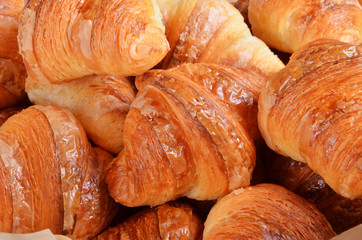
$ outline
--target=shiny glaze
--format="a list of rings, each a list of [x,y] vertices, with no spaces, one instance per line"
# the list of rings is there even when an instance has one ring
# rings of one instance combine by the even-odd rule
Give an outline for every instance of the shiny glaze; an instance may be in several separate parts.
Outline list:
[[[225,240],[232,239],[295,239],[312,240],[321,239],[319,240],[329,239],[335,235],[330,225],[323,215],[309,202],[297,195],[279,186],[271,184],[262,184],[251,187],[239,189],[220,199],[210,212],[205,223],[205,228],[203,236],[203,240],[214,240],[221,239]]]
[[[259,111],[258,115],[259,127],[268,146],[277,152],[299,161],[305,162],[325,180],[328,185],[338,193],[347,198],[360,198],[362,194],[362,160],[359,156],[362,144],[361,123],[361,104],[362,66],[361,45],[357,46],[332,40],[319,40],[303,47],[291,56],[291,62],[268,82],[263,90],[259,100]]]
[[[269,0],[250,0],[248,15],[252,28],[253,34],[261,39],[269,46],[282,51],[292,53],[304,45],[321,38],[328,38],[350,43],[356,45],[362,43],[362,8],[358,0],[291,0],[287,1]]]
[[[203,224],[199,218],[194,214],[192,208],[185,204],[173,203],[168,203],[152,209],[146,209],[117,226],[108,229],[96,238],[93,240],[105,240],[112,239],[117,240],[130,239],[134,240],[155,239],[195,240],[201,240],[202,236]]]
[[[36,106],[31,107],[12,117],[0,127],[0,140],[1,178],[0,183],[5,191],[1,192],[0,205],[5,207],[1,213],[0,231],[24,233],[50,228],[53,233],[63,233],[75,239],[88,239],[96,235],[107,226],[115,213],[116,208],[115,203],[110,197],[103,179],[104,168],[112,159],[111,155],[99,149],[94,150],[91,146],[82,127],[69,110],[53,106]]]
[[[215,199],[239,187],[249,185],[252,171],[255,165],[255,148],[253,142],[255,136],[256,120],[256,101],[265,80],[264,75],[252,69],[245,69],[241,70],[212,64],[186,64],[177,68],[166,70],[152,70],[136,78],[136,85],[139,91],[125,122],[124,133],[125,148],[112,163],[108,170],[106,178],[111,194],[115,200],[127,206],[156,205],[184,196],[200,200]],[[253,116],[252,120],[244,120]]]
[[[13,213],[5,218],[1,217],[2,221],[10,223],[11,228],[0,230],[10,232],[23,233],[37,231],[47,228],[56,233],[61,233],[63,224],[63,206],[61,186],[61,178],[59,168],[59,163],[56,153],[56,147],[53,137],[53,133],[50,125],[44,114],[38,110],[33,108],[24,111],[14,116],[2,125],[0,129],[0,151],[1,161],[6,170],[5,175],[8,179],[10,185],[9,189],[12,195],[11,202],[12,206],[8,206]]]
[[[164,57],[169,47],[165,35],[158,6],[151,0],[133,1],[117,0],[113,1],[75,0],[56,1],[52,0],[33,0],[28,2],[23,13],[19,29],[19,47],[29,73],[30,77],[39,81],[49,81],[53,83],[58,83],[94,74],[119,76],[123,77],[141,74],[155,65]]]
[[[238,67],[255,66],[261,69],[264,73],[269,74],[276,72],[284,67],[283,63],[270,50],[264,43],[257,38],[252,36],[239,11],[225,0],[185,0],[173,2],[162,0],[157,0],[163,14],[167,38],[170,44],[171,50],[167,55],[161,64],[163,68],[175,67],[187,62],[195,63],[200,62],[215,63]]]

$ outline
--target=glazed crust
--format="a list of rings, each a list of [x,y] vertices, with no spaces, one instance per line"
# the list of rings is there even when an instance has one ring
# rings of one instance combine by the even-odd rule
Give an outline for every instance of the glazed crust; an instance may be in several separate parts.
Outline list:
[[[292,53],[302,46],[308,43],[321,38],[330,38],[353,44],[358,44],[362,43],[362,8],[357,0],[289,0],[285,1],[271,0],[250,0],[248,16],[252,27],[253,34],[263,40],[269,46],[277,49],[281,51]]]
[[[295,160],[304,162],[322,177],[331,188],[339,194],[348,198],[360,198],[362,194],[362,160],[360,156],[362,144],[361,94],[360,87],[362,83],[362,46],[344,43],[333,40],[319,40],[305,46],[292,55],[290,62],[285,68],[268,81],[260,97],[258,119],[260,130],[269,147],[282,155],[289,156]]]
[[[111,194],[115,200],[127,206],[156,205],[184,196],[200,200],[215,199],[238,187],[249,185],[252,171],[255,164],[255,149],[252,138],[257,135],[256,128],[256,103],[261,89],[265,81],[264,75],[254,69],[243,70],[211,64],[185,64],[180,67],[168,70],[153,70],[136,78],[136,85],[139,91],[126,118],[124,129],[124,138],[125,148],[111,164],[107,172],[106,180]],[[244,120],[254,115],[254,120]]]
[[[203,236],[203,240],[252,239],[293,239],[314,240],[318,239],[323,240],[332,238],[335,234],[330,225],[323,215],[310,203],[297,195],[279,186],[270,184],[262,184],[251,187],[236,190],[218,201],[211,210],[205,223],[205,228]]]
[[[163,59],[169,48],[165,35],[158,6],[152,0],[116,0],[112,1],[90,0],[83,1],[71,0],[58,1],[50,0],[30,0],[27,4],[23,12],[19,29],[19,47],[27,69],[31,78],[41,81],[47,80],[53,83],[58,83],[80,78],[93,74],[118,76],[119,77],[139,75],[151,68]]]
[[[166,33],[171,49],[161,64],[163,68],[169,68],[178,66],[185,62],[192,63],[196,63],[200,62],[222,64],[235,67],[255,66],[262,70],[265,74],[270,74],[278,71],[285,66],[270,50],[262,41],[252,35],[239,11],[226,0],[184,0],[180,1],[158,0],[159,5],[164,17],[164,21],[166,28]]]
[[[107,226],[115,213],[116,208],[115,203],[108,194],[107,188],[103,180],[104,162],[111,162],[112,156],[108,154],[102,157],[102,153],[97,155],[91,147],[81,126],[69,110],[53,106],[43,106],[35,105],[9,118],[0,128],[0,156],[1,178],[0,183],[6,191],[1,193],[1,207],[5,206],[1,214],[0,231],[24,233],[37,231],[48,228],[54,233],[67,235],[75,239],[87,239],[96,235]],[[102,158],[99,164],[97,157]]]
[[[63,206],[61,186],[61,178],[59,168],[59,163],[56,153],[56,148],[51,127],[45,115],[38,110],[32,108],[13,116],[0,127],[0,153],[2,172],[2,176],[9,185],[5,188],[7,193],[11,192],[11,203],[9,197],[5,197],[6,202],[0,204],[5,210],[0,212],[6,214],[0,218],[5,229],[2,228],[1,231],[20,233],[32,232],[48,228],[53,232],[57,233],[61,233],[63,224]]]
[[[108,229],[96,238],[93,240],[106,240],[110,239],[119,240],[127,239],[138,240],[148,239],[153,240],[165,239],[186,240],[202,240],[203,223],[193,212],[192,208],[185,204],[175,203],[168,203],[153,209],[148,209],[141,212],[115,227]]]

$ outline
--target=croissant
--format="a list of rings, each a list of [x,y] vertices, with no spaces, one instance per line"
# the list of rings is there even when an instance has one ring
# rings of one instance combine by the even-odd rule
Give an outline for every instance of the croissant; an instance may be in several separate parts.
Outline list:
[[[163,31],[165,31],[158,6],[151,0],[129,0],[95,1],[87,0],[83,1],[73,0],[56,1],[52,0],[29,0],[23,12],[19,28],[19,47],[30,77],[39,81],[49,81],[53,83],[58,83],[80,78],[90,75],[132,76],[141,74],[160,62],[170,48]]]
[[[171,49],[166,56],[161,65],[162,68],[169,68],[178,66],[183,63],[188,62],[195,63],[200,62],[222,64],[236,67],[255,66],[261,69],[264,73],[269,74],[276,72],[283,68],[284,64],[270,50],[262,41],[252,35],[239,11],[226,0],[182,0],[178,1],[162,0],[157,0],[164,18],[164,22],[166,27],[166,35]]]
[[[141,212],[115,227],[111,227],[94,239],[95,240],[105,240],[112,239],[116,240],[131,239],[135,240],[154,239],[177,239],[202,240],[203,223],[193,211],[191,207],[185,204],[175,203],[168,203],[155,208],[148,209]]]
[[[316,206],[326,217],[328,221],[329,221],[335,232],[340,233],[349,229],[362,223],[362,199],[357,199],[351,200],[338,195],[329,187],[319,175],[315,173],[304,163],[295,161],[289,158],[285,157],[279,155],[269,163],[268,170],[268,174],[272,181],[284,187],[313,202]]]
[[[205,223],[205,227],[203,235],[203,240],[232,239],[284,239],[323,240],[332,238],[335,234],[330,225],[323,215],[311,204],[299,196],[279,186],[271,184],[261,184],[252,187],[239,189],[220,199],[210,212]]]
[[[107,170],[106,179],[111,196],[118,202],[127,206],[158,205],[182,196],[200,200],[215,199],[238,187],[249,185],[252,171],[255,164],[255,149],[252,135],[257,129],[256,117],[257,101],[261,89],[265,82],[265,76],[255,69],[239,69],[210,64],[200,64],[185,64],[179,67],[168,70],[152,70],[136,78],[136,86],[139,91],[126,118],[124,128],[124,148],[118,156],[112,162]],[[252,130],[249,135],[248,129]]]
[[[22,100],[25,96],[24,86],[25,80],[27,74],[20,55],[18,52],[18,46],[17,37],[19,21],[18,16],[24,4],[23,0],[4,0],[1,2],[0,15],[0,109],[13,105]]]
[[[56,84],[44,81],[43,83],[29,77],[26,82],[26,90],[31,101],[36,104],[52,104],[63,107],[67,107],[71,109],[73,113],[82,124],[89,137],[95,144],[116,155],[123,147],[123,125],[131,104],[135,97],[135,91],[133,87],[126,78],[107,76],[89,76],[82,79]]]
[[[321,38],[329,38],[353,44],[362,44],[362,8],[360,4],[357,0],[290,0],[286,1],[272,0],[250,0],[248,11],[248,16],[252,27],[252,31],[254,35],[261,39],[269,46],[285,52],[293,53],[299,48],[308,43]]]
[[[333,40],[319,40],[306,45],[293,54],[287,66],[267,82],[259,98],[259,103],[258,121],[261,132],[267,144],[270,148],[283,155],[288,156],[295,160],[307,163],[309,167],[319,174],[330,187],[339,194],[347,198],[362,198],[362,160],[360,156],[362,144],[362,110],[361,106],[362,66],[362,45],[354,45]]]
[[[111,155],[99,149],[92,149],[80,124],[68,110],[52,106],[33,106],[9,118],[0,128],[0,190],[0,232],[10,232],[21,233],[32,232],[48,228],[54,233],[63,233],[74,239],[88,239],[96,235],[107,226],[115,213],[116,207],[115,203],[110,197],[103,179],[104,169],[112,159]]]

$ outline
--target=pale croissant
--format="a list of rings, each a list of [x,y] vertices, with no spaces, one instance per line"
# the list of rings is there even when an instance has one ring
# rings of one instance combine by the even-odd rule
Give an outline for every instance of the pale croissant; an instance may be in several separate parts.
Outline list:
[[[268,81],[260,96],[258,106],[259,106],[258,119],[260,129],[265,140],[269,147],[279,153],[299,161],[306,162],[310,168],[320,175],[331,188],[339,194],[348,198],[362,198],[362,160],[361,156],[362,138],[362,111],[361,104],[362,94],[361,90],[362,82],[362,45],[355,45],[344,43],[334,40],[319,40],[306,45],[293,54],[287,66]]]
[[[127,206],[158,205],[182,196],[202,200],[215,199],[241,186],[248,186],[255,163],[255,150],[253,139],[257,134],[256,113],[257,100],[265,79],[264,75],[255,69],[240,69],[211,64],[185,64],[179,67],[167,70],[152,70],[136,78],[136,85],[139,92],[126,118],[124,129],[124,141],[125,147],[115,160],[111,164],[106,175],[106,180],[112,197],[117,201]]]
[[[362,43],[362,8],[360,3],[356,0],[288,0],[284,1],[276,0],[250,0],[248,12],[249,20],[252,26],[252,30],[253,34],[263,40],[269,46],[285,52],[292,53],[302,46],[312,41],[322,38],[330,38],[353,44],[358,44]]]
[[[24,233],[37,231],[49,228],[54,233],[63,233],[75,239],[87,239],[96,235],[109,224],[116,209],[115,203],[108,194],[107,187],[103,181],[103,170],[112,158],[110,154],[98,149],[94,150],[90,145],[80,124],[69,110],[56,107],[33,106],[9,118],[0,128],[0,187],[1,191],[0,196],[0,232],[7,232]]]
[[[135,97],[135,91],[130,82],[126,79],[121,77],[103,76],[90,76],[69,82],[55,84],[45,81],[38,81],[29,77],[26,82],[26,90],[31,101],[36,104],[53,104],[58,106],[67,107],[71,109],[73,113],[82,124],[87,133],[88,137],[98,146],[114,154],[120,152],[123,147],[123,125],[131,104]]]
[[[325,217],[310,203],[304,199],[280,186],[269,184],[261,184],[252,187],[239,189],[220,199],[212,208],[206,220],[203,236],[203,240],[231,240],[238,239],[263,240],[276,239],[321,240],[331,239],[335,234]]]
[[[255,66],[262,70],[265,74],[270,74],[278,71],[284,67],[284,65],[261,40],[251,35],[250,31],[239,11],[226,0],[182,0],[178,1],[164,0],[157,0],[164,17],[164,21],[166,28],[166,33],[171,49],[161,64],[163,68],[175,67],[185,62],[190,62],[194,63],[201,62],[222,64],[236,67]]]
[[[27,74],[20,55],[18,52],[18,45],[17,38],[20,12],[24,4],[23,0],[2,0],[0,6],[0,109],[17,103],[25,97],[24,85]]]
[[[119,240],[130,239],[134,240],[157,239],[163,240],[172,239],[202,240],[203,223],[194,212],[192,208],[186,204],[176,203],[167,203],[156,208],[146,209],[120,224],[114,227],[108,229],[93,240],[110,240],[108,239]]]

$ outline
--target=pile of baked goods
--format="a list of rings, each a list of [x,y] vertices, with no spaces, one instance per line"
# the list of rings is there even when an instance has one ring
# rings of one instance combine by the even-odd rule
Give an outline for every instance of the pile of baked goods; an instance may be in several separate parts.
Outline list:
[[[252,0],[246,1],[200,0],[0,0],[0,232],[15,233],[29,233],[45,229],[77,239],[328,239],[362,222],[362,5],[356,0]]]

